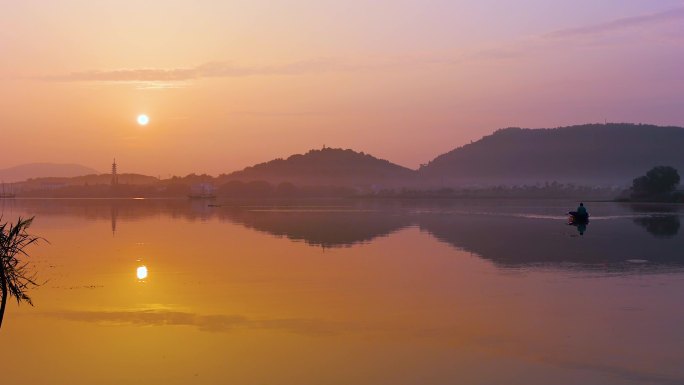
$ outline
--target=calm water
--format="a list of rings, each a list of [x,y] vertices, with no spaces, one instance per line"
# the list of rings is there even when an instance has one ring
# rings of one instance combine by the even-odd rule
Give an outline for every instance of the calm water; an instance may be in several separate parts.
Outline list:
[[[293,204],[248,204],[210,207],[204,202],[164,200],[17,200],[0,202],[5,221],[21,215],[37,216],[33,231],[51,242],[31,249],[35,270],[46,284],[31,291],[35,307],[10,303],[0,335],[1,384],[393,384],[684,384],[684,230],[680,229],[683,214],[678,207],[589,203],[592,220],[585,230],[567,224],[563,214],[577,203],[560,201],[354,202],[320,202]],[[147,267],[147,278],[138,279],[139,267]]]

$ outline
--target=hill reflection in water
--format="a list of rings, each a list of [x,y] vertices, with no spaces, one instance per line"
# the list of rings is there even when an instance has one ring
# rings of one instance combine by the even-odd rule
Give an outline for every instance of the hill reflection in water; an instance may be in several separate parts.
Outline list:
[[[621,269],[642,268],[645,261],[650,266],[684,266],[684,237],[680,232],[681,209],[677,206],[625,205],[609,203],[592,203],[592,220],[581,235],[576,227],[568,226],[563,214],[574,202],[553,201],[531,202],[524,201],[474,200],[428,202],[414,201],[332,201],[286,202],[233,202],[212,206],[206,201],[170,200],[99,200],[20,199],[4,202],[2,208],[5,216],[24,215],[55,218],[72,216],[98,221],[110,221],[113,232],[127,222],[158,216],[162,216],[191,221],[228,221],[257,231],[324,248],[347,247],[372,241],[411,226],[415,226],[440,241],[469,252],[503,267],[518,267],[534,265],[577,269],[594,268]]]

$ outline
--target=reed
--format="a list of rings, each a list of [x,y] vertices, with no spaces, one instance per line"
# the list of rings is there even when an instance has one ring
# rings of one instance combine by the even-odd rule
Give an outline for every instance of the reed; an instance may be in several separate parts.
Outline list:
[[[2,295],[0,306],[0,328],[4,317],[6,304],[9,297],[14,297],[19,305],[23,301],[33,306],[30,296],[26,292],[31,288],[39,285],[36,281],[35,273],[31,269],[28,261],[29,255],[26,250],[31,245],[44,239],[27,233],[34,219],[32,216],[31,218],[19,218],[16,223],[4,223],[0,224],[0,287]]]

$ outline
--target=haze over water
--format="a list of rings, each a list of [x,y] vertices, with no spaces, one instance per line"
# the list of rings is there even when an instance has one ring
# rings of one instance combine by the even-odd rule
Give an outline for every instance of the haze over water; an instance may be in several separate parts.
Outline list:
[[[493,200],[436,202],[339,200],[290,203],[234,203],[211,207],[204,202],[181,200],[87,200],[17,199],[0,202],[5,221],[29,215],[37,217],[32,231],[50,241],[30,249],[37,275],[48,282],[30,292],[36,307],[9,305],[0,337],[0,361],[5,369],[2,382],[44,384],[229,384],[675,384],[684,382],[684,339],[681,294],[684,289],[684,236],[680,228],[682,213],[677,206],[589,203],[593,218],[582,234],[562,216],[575,202],[547,200],[538,202]],[[141,266],[147,267],[147,277],[138,278]]]

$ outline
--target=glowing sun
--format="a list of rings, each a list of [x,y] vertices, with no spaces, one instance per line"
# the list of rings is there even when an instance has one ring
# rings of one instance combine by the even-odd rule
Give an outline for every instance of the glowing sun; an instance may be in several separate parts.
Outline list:
[[[149,118],[147,115],[143,114],[137,116],[137,123],[142,126],[146,126],[149,122]]]

